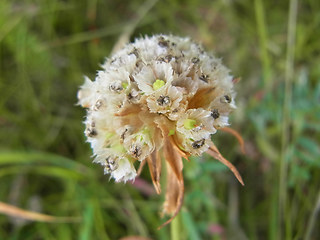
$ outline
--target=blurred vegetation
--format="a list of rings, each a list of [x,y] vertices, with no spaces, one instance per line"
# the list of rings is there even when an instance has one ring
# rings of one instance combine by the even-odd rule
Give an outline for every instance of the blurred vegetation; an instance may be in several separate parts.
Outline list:
[[[91,149],[85,142],[83,121],[85,112],[75,105],[78,87],[83,81],[83,74],[93,78],[98,67],[110,53],[121,35],[131,34],[131,38],[158,33],[170,33],[183,36],[189,36],[203,44],[207,50],[222,58],[224,62],[241,81],[237,85],[237,108],[231,119],[232,127],[242,134],[246,143],[247,155],[242,155],[235,139],[222,131],[213,136],[213,140],[227,159],[235,164],[243,176],[246,186],[242,188],[227,169],[218,162],[205,155],[184,163],[184,174],[186,183],[184,207],[179,215],[180,239],[320,239],[319,213],[320,209],[320,46],[320,2],[316,0],[269,1],[257,0],[225,0],[221,1],[201,0],[126,1],[96,0],[0,0],[0,201],[18,206],[24,209],[59,216],[82,217],[78,222],[57,223],[35,222],[0,215],[0,239],[117,239],[130,235],[136,235],[158,239],[170,239],[170,225],[158,231],[157,227],[165,220],[160,218],[163,197],[153,193],[147,168],[135,184],[116,184],[103,174],[102,167],[92,164]]]

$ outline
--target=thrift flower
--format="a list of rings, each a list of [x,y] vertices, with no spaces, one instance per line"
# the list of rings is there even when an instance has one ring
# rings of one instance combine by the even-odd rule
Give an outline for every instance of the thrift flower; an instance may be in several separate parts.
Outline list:
[[[137,175],[136,166],[148,163],[150,174],[156,190],[160,194],[161,157],[165,158],[167,170],[167,185],[164,213],[173,215],[165,224],[171,221],[179,211],[182,205],[184,188],[182,170],[183,166],[182,157],[187,158],[191,155],[200,155],[205,152],[224,163],[231,169],[242,184],[242,180],[235,167],[222,156],[211,140],[211,136],[219,129],[228,126],[228,116],[235,107],[234,99],[233,78],[226,67],[222,65],[221,60],[205,52],[201,46],[193,42],[188,38],[163,35],[158,35],[139,39],[129,44],[108,59],[102,66],[102,70],[97,72],[95,82],[86,78],[78,93],[79,104],[87,110],[85,135],[93,150],[95,162],[102,165],[106,174],[110,175],[117,182],[123,182],[134,180]]]

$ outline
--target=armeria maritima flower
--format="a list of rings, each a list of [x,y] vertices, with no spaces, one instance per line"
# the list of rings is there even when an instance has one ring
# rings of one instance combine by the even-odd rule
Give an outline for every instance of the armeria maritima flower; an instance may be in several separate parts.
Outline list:
[[[216,133],[218,129],[228,126],[228,115],[235,107],[234,99],[235,95],[233,88],[234,81],[227,68],[222,64],[220,59],[206,53],[201,46],[193,42],[188,38],[160,35],[138,39],[125,47],[106,60],[93,82],[87,78],[78,93],[79,104],[87,109],[87,114],[85,122],[86,128],[85,133],[94,153],[94,162],[101,164],[104,168],[105,173],[110,175],[116,182],[132,180],[137,176],[137,163],[142,167],[146,161],[156,190],[160,194],[161,158],[165,159],[167,170],[167,183],[166,198],[164,206],[164,212],[172,215],[172,219],[179,211],[182,204],[184,187],[182,172],[183,165],[181,157],[187,158],[191,155],[200,155],[205,152],[227,165],[234,173],[242,184],[242,179],[233,165],[223,158],[211,140],[211,135]]]

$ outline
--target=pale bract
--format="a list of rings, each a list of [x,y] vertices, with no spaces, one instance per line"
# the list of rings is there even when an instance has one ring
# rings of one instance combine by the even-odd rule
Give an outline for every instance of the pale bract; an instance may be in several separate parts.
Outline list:
[[[132,180],[137,176],[137,168],[146,160],[148,164],[153,182],[158,192],[160,192],[159,178],[161,170],[161,163],[159,159],[163,156],[168,163],[169,168],[168,175],[172,174],[176,180],[173,184],[172,190],[175,185],[183,187],[181,157],[187,157],[191,155],[200,155],[212,146],[211,137],[220,128],[227,126],[229,113],[235,108],[233,84],[233,78],[226,67],[222,65],[221,60],[204,51],[201,45],[195,43],[188,38],[183,38],[170,35],[157,35],[138,39],[127,45],[105,61],[101,70],[97,72],[96,79],[92,81],[86,78],[78,93],[79,104],[88,110],[85,122],[86,128],[85,133],[93,151],[95,162],[102,165],[107,173],[118,182]],[[173,204],[179,205],[178,201],[181,197],[180,191],[173,200],[167,194],[166,203],[167,209],[177,209]],[[215,153],[213,146],[210,151]]]

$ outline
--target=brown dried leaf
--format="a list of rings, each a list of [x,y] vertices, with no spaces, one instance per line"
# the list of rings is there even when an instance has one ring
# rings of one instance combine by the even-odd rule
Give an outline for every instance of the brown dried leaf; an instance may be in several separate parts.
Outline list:
[[[166,194],[164,206],[164,213],[173,215],[170,219],[160,226],[159,229],[171,222],[176,216],[179,212],[181,208],[183,202],[184,192],[184,185],[182,173],[183,165],[182,161],[182,157],[171,142],[170,138],[166,138],[164,148],[164,156],[166,160],[167,172],[167,181]]]
[[[114,114],[116,116],[126,116],[132,114],[136,114],[140,112],[141,110],[141,108],[137,105],[133,105],[135,106],[126,107],[128,106],[121,108],[123,109],[118,110],[120,111]]]
[[[182,207],[184,195],[184,185],[183,178],[180,180],[178,180],[174,172],[169,163],[167,163],[167,185],[165,201],[164,206],[164,213],[169,214],[173,214],[171,215],[173,216],[159,227],[157,228],[160,229],[170,223],[177,215]]]
[[[145,166],[145,162],[146,164],[147,159],[145,159],[140,163],[139,167],[137,171],[137,176],[140,176],[144,166]]]
[[[189,101],[188,108],[198,108],[200,107],[209,105],[212,100],[213,99],[218,96],[219,93],[220,95],[220,91],[214,87],[209,87],[211,88],[207,88],[199,89],[190,102]]]
[[[39,213],[30,211],[24,210],[15,206],[0,202],[0,213],[2,213],[8,216],[10,216],[25,219],[34,221],[47,222],[75,222],[80,221],[80,217],[57,217],[49,215]]]
[[[155,188],[157,193],[160,194],[161,192],[160,178],[161,174],[161,160],[160,155],[158,150],[156,149],[151,155],[147,157],[147,160],[151,177]]]
[[[221,130],[228,133],[232,134],[238,141],[240,145],[241,150],[243,154],[246,154],[245,149],[244,141],[242,137],[239,132],[233,129],[228,127],[225,127],[220,129]]]
[[[180,207],[181,194],[183,195],[184,184],[183,183],[183,177],[182,180],[178,180],[170,164],[167,164],[167,169],[168,167],[167,174],[167,184],[166,199],[164,205],[164,212],[167,214],[172,214],[176,213],[178,207]]]
[[[208,150],[207,149],[207,153],[225,165],[233,172],[235,176],[242,185],[244,186],[244,184],[241,176],[235,166],[222,156],[218,149],[217,148],[212,142]]]
[[[169,134],[169,129],[175,129],[175,124],[171,121],[169,121],[166,117],[160,116],[158,118],[154,119],[154,121],[159,129],[161,130],[162,139],[167,138]]]
[[[190,161],[189,158],[190,154],[188,152],[184,152],[183,150],[178,147],[178,144],[175,137],[174,136],[170,138],[171,143],[176,151],[180,154],[180,156],[184,158],[189,161]]]
[[[165,159],[170,165],[176,177],[180,180],[183,178],[182,175],[182,167],[183,169],[182,157],[180,153],[180,152],[177,151],[175,147],[172,143],[171,137],[167,137],[165,140],[164,146],[163,149]]]
[[[156,150],[155,148],[155,152],[156,151],[162,148],[163,144],[164,144],[163,131],[164,130],[162,130],[157,127],[155,127],[154,135],[153,139]]]

